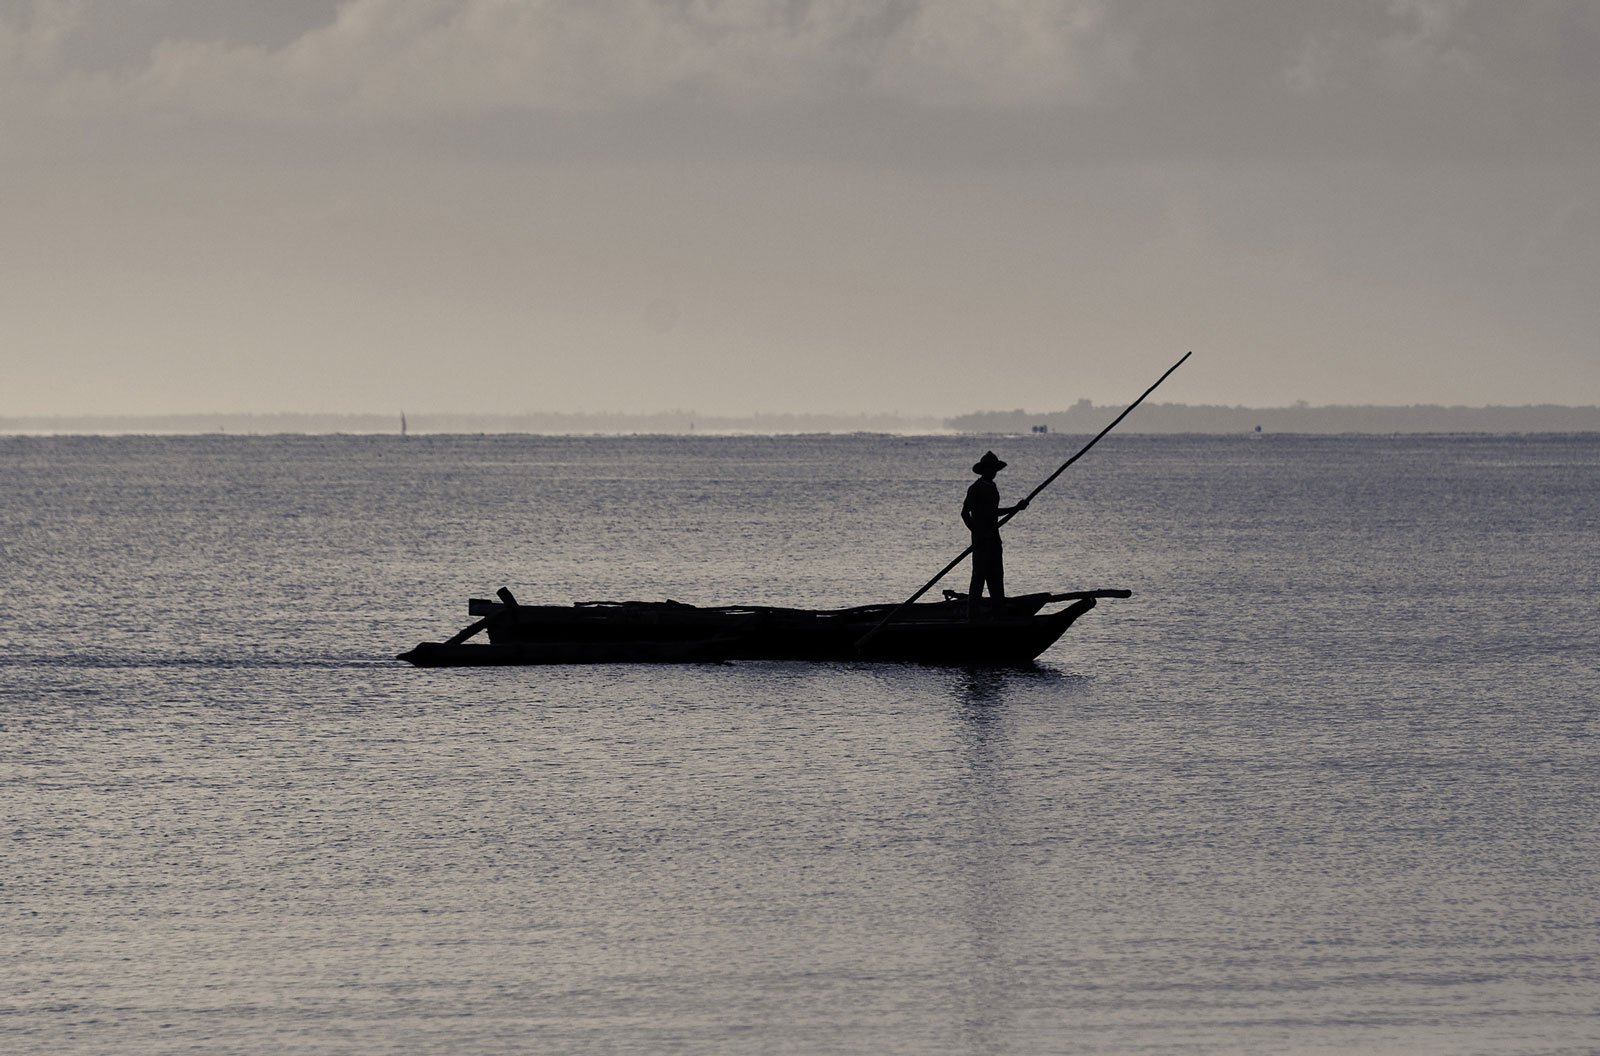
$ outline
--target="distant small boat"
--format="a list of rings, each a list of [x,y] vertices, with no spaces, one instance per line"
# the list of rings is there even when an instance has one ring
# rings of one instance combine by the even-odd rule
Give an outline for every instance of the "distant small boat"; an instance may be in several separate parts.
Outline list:
[[[947,591],[946,601],[908,605],[868,638],[897,605],[883,604],[826,610],[760,606],[699,607],[672,601],[589,602],[566,606],[523,605],[502,588],[499,601],[471,599],[468,612],[481,619],[444,643],[424,642],[397,658],[423,667],[623,663],[690,663],[734,660],[885,661],[951,665],[1018,665],[1030,663],[1059,639],[1071,625],[1102,598],[1130,598],[1131,591],[1109,589],[1009,597],[1000,609],[985,600],[978,620],[969,619],[966,596]],[[468,643],[479,631],[487,631],[488,644]],[[1047,605],[1072,602],[1056,612],[1040,614]]]

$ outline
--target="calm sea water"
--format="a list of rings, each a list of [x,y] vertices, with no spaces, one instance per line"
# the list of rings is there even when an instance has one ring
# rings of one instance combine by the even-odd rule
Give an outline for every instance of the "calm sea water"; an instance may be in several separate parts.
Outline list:
[[[842,664],[417,671],[389,657],[469,623],[464,601],[508,584],[526,602],[625,598],[847,605],[905,596],[965,544],[957,514],[971,462],[989,445],[1010,462],[1001,495],[1014,500],[1075,449],[1077,438],[0,438],[0,921],[0,1049],[8,1053],[1591,1053],[1600,1041],[1600,438],[1155,438],[1113,435],[1007,529],[1011,591],[1127,586],[1135,597],[1092,611],[1031,671],[982,671]]]

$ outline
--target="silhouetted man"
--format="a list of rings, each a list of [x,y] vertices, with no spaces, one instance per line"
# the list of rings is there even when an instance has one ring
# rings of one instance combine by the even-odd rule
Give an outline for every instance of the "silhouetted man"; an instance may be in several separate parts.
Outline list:
[[[981,477],[968,488],[961,514],[972,535],[972,576],[969,591],[969,619],[978,619],[982,587],[987,583],[996,615],[1002,614],[1004,598],[1002,546],[998,523],[1001,516],[1027,508],[1028,502],[1025,498],[1013,507],[1001,508],[995,474],[1008,464],[989,450],[971,469]]]

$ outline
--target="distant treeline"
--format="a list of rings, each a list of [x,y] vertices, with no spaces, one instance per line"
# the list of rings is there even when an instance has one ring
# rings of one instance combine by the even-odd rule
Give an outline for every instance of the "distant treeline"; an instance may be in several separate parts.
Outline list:
[[[1022,410],[978,412],[947,419],[890,415],[783,414],[720,416],[678,411],[649,414],[566,413],[490,414],[408,414],[407,431],[414,434],[711,434],[882,433],[905,434],[970,433],[1025,433],[1044,425],[1050,432],[1080,435],[1097,433],[1123,409],[1082,400],[1066,410],[1039,413]],[[1600,432],[1600,407],[1541,405],[1516,407],[1342,406],[1259,408],[1172,404],[1144,404],[1119,428],[1128,433],[1245,433],[1260,427],[1263,432],[1320,434]],[[0,434],[399,434],[402,425],[399,414],[204,414],[153,416],[60,416],[0,417]]]
[[[1288,407],[1254,408],[1212,405],[1144,404],[1119,428],[1130,433],[1244,433],[1260,428],[1264,432],[1320,434],[1600,432],[1600,406],[1577,407],[1550,405],[1473,407],[1428,405],[1394,406],[1310,406],[1304,403]],[[1098,432],[1123,409],[1119,406],[1096,406],[1086,399],[1066,410],[1050,412],[1005,411],[977,412],[945,420],[951,431],[981,433],[1019,433],[1045,425],[1052,433],[1089,434]]]
[[[866,415],[774,414],[744,416],[699,415],[694,412],[675,411],[652,414],[591,413],[459,414],[407,414],[404,427],[412,434],[484,434],[513,433],[565,435],[739,433],[764,434],[880,432],[899,433],[932,433],[946,431],[942,420],[935,417],[902,417],[890,414]],[[249,435],[298,434],[398,434],[401,430],[401,415],[280,413],[274,414],[197,414],[150,416],[58,416],[0,417],[0,433],[182,435],[223,433]]]

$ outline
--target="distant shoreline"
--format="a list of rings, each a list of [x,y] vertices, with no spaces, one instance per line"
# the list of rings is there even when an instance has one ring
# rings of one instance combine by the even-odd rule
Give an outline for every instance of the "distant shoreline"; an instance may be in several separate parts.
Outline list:
[[[982,411],[946,418],[932,416],[793,414],[726,416],[674,411],[655,414],[536,413],[513,415],[461,414],[407,414],[407,435],[798,435],[870,433],[907,436],[1028,434],[1042,432],[1092,436],[1123,409],[1084,400],[1063,411]],[[1496,435],[1587,433],[1600,432],[1600,407],[1551,405],[1470,407],[1427,405],[1399,406],[1308,406],[1261,408],[1146,403],[1120,428],[1122,432],[1151,435],[1227,435],[1256,433],[1313,435],[1478,434]],[[0,435],[397,435],[402,431],[400,414],[286,414],[80,415],[0,417]]]

